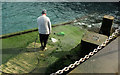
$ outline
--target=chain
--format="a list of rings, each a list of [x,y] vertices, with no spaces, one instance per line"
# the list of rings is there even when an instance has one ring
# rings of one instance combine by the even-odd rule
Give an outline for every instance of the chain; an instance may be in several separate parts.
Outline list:
[[[118,36],[120,32],[120,29],[116,29],[114,33],[112,33],[112,35],[107,38],[103,43],[93,50],[93,52],[90,52],[87,56],[86,54],[84,58],[80,58],[80,60],[76,61],[72,64],[71,64],[67,67],[65,67],[61,70],[59,70],[56,72],[49,75],[55,75],[62,74],[66,71],[69,71],[70,68],[75,68],[73,67],[77,66],[82,63],[86,60],[88,59],[100,50],[107,45],[110,41]]]

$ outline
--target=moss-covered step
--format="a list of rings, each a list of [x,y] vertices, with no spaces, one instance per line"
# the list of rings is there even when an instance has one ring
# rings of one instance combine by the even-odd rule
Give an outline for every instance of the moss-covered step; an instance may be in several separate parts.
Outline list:
[[[0,66],[2,71],[2,72],[7,73],[28,73],[34,69],[37,65],[38,64],[38,60],[36,54],[37,53],[21,53],[19,54],[14,58],[9,59],[7,62],[8,63],[3,64]]]
[[[81,41],[81,39],[83,35],[85,30],[79,28],[71,25],[66,25],[64,26],[60,26],[54,27],[50,36],[48,40],[47,48],[49,48],[45,51],[41,51],[40,48],[40,44],[39,39],[38,32],[33,32],[17,36],[15,36],[8,38],[2,39],[2,43],[3,47],[2,52],[3,50],[2,56],[3,54],[2,60],[3,58],[3,62],[2,66],[3,66],[2,70],[3,72],[12,73],[45,73],[47,68],[58,60],[62,57],[63,57],[70,51],[78,45]],[[61,36],[55,34],[57,33],[61,33],[59,32],[63,32],[65,33],[64,36]],[[54,38],[58,40],[56,43],[52,42],[51,38]],[[14,67],[17,67],[21,69],[17,70],[17,68]],[[27,65],[28,63],[31,67],[27,67],[29,66]],[[59,67],[59,65],[56,65],[56,67]],[[9,68],[12,68],[10,71]],[[12,65],[7,65],[10,64]],[[25,64],[26,62],[27,64]]]

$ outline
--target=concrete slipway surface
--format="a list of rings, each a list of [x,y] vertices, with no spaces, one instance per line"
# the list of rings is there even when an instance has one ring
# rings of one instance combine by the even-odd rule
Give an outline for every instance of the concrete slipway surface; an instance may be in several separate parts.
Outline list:
[[[118,67],[120,67],[120,62],[118,62],[118,54],[120,51],[120,47],[119,49],[120,43],[120,37],[118,37],[113,41],[100,51],[92,57],[85,62],[80,65],[69,73],[68,75],[78,74],[87,75],[92,75],[90,74],[95,75],[105,75],[103,74],[108,75],[106,74],[111,75],[118,75],[118,74],[120,71]]]

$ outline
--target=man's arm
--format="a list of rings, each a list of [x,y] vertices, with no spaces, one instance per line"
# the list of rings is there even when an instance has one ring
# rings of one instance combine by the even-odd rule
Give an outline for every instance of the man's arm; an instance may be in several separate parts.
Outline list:
[[[39,30],[40,31],[39,19],[37,17],[37,19],[38,31],[40,34]]]
[[[53,32],[52,31],[51,22],[49,18],[48,25],[49,29],[49,33]]]

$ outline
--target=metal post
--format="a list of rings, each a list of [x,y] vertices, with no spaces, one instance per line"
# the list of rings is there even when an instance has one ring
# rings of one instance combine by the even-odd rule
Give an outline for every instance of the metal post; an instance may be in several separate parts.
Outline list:
[[[102,25],[100,29],[99,33],[105,35],[110,36],[112,24],[113,24],[114,17],[113,16],[105,15],[103,18]]]

